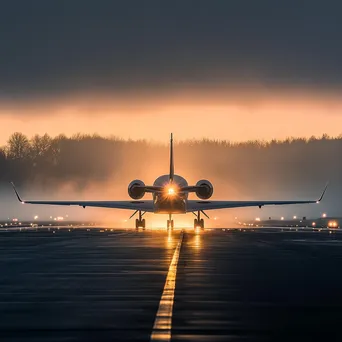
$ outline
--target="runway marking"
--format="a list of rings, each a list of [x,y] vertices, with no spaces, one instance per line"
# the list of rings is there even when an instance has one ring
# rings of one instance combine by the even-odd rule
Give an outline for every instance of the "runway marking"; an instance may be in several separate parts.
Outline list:
[[[168,272],[162,296],[160,301],[153,328],[150,341],[170,341],[171,339],[172,318],[175,288],[176,284],[176,277],[178,262],[184,234],[183,231],[180,234],[179,241],[175,250]]]

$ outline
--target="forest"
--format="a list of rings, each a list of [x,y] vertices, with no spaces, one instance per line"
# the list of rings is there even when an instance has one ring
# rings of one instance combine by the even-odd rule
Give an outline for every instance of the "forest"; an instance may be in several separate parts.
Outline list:
[[[193,182],[201,178],[213,179],[217,184],[229,182],[234,189],[238,183],[239,191],[252,187],[254,191],[258,192],[275,187],[285,190],[294,189],[300,185],[304,188],[316,183],[323,186],[328,179],[338,186],[342,185],[342,161],[340,157],[342,150],[342,136],[334,137],[323,135],[322,137],[300,138],[290,138],[283,140],[234,142],[204,139],[175,142],[175,160],[176,172]],[[77,134],[70,137],[63,135],[52,137],[47,134],[28,137],[19,132],[15,132],[9,138],[6,145],[0,149],[0,182],[14,181],[19,185],[30,185],[38,183],[45,186],[54,186],[71,180],[76,188],[81,188],[92,182],[106,182],[113,180],[127,182],[132,178],[144,178],[144,182],[152,182],[158,175],[168,172],[169,145],[145,140],[125,140],[114,137],[102,137],[98,135]]]

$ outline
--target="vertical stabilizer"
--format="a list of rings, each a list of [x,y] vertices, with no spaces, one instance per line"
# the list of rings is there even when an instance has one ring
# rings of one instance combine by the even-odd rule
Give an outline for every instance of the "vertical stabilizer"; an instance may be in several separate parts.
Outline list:
[[[174,177],[174,165],[173,148],[173,135],[171,132],[170,143],[170,167],[169,178],[170,182],[172,182]]]

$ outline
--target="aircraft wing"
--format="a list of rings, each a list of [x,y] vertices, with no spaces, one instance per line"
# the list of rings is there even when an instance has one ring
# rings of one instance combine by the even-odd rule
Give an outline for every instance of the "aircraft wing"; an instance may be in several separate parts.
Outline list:
[[[142,201],[139,200],[135,201],[51,201],[29,200],[22,200],[13,183],[11,183],[13,187],[17,197],[20,202],[24,204],[37,204],[70,206],[92,207],[109,208],[124,209],[135,210],[139,210],[147,212],[153,212],[154,209],[152,200]]]
[[[326,185],[319,199],[315,200],[302,200],[280,201],[221,201],[199,200],[188,200],[187,205],[187,211],[189,212],[219,209],[229,208],[248,207],[254,207],[252,206],[261,207],[267,205],[280,205],[301,204],[318,203],[322,200],[328,186]]]
[[[317,203],[317,201],[203,201],[189,200],[187,203],[187,211],[189,212],[205,210],[222,209],[227,208],[250,207],[256,206],[257,207],[261,207],[267,205],[279,205],[300,204],[313,203]]]

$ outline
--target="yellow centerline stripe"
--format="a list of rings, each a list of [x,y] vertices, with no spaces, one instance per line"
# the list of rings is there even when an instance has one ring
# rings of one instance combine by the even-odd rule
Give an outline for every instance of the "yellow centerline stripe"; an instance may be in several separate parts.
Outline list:
[[[150,341],[171,341],[172,316],[174,299],[174,295],[176,283],[176,277],[178,262],[184,234],[183,231],[180,234],[179,240],[170,265],[169,268],[164,288],[162,296],[160,301],[153,328]]]

